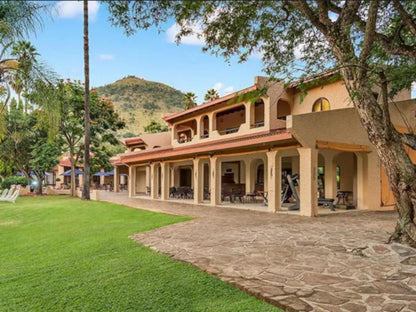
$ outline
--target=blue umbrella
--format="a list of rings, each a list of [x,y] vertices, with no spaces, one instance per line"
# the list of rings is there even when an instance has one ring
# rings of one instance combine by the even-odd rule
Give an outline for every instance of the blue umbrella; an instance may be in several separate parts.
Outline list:
[[[114,170],[111,171],[107,172],[106,171],[105,176],[113,176],[114,174]]]
[[[63,173],[59,175],[63,176],[71,176],[71,170],[68,170]],[[80,169],[75,169],[75,175],[80,175],[84,174],[83,171],[79,170]]]
[[[106,176],[106,172],[100,172],[102,171],[95,173],[94,176]]]

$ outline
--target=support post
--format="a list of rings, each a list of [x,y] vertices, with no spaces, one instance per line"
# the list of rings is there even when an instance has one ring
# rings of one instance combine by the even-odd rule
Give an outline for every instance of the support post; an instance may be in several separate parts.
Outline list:
[[[324,184],[325,192],[325,197],[328,198],[332,199],[336,199],[337,192],[336,175],[336,166],[334,162],[334,154],[332,153],[326,153],[324,156],[324,162],[325,160],[324,167],[324,180],[325,186]]]
[[[163,162],[160,164],[161,174],[161,198],[162,200],[166,200],[169,199],[169,163]]]
[[[203,200],[203,164],[201,160],[202,159],[196,158],[193,161],[193,178],[194,180],[193,185],[194,199],[194,203],[197,204],[201,203]]]
[[[245,175],[246,193],[251,193],[254,191],[254,187],[255,183],[254,184],[255,173],[253,176],[252,159],[249,158],[245,160]]]
[[[119,178],[120,171],[118,166],[114,166],[114,174],[113,179],[114,179],[113,183],[114,187],[114,192],[120,192],[120,176]]]
[[[317,188],[317,163],[318,153],[315,148],[310,148],[305,147],[301,148],[297,148],[300,156],[300,174],[299,178],[300,182],[300,192],[299,196],[300,200],[300,215],[305,216],[313,217],[318,215]]]
[[[158,177],[157,172],[156,163],[151,163],[150,166],[150,180],[151,194],[151,198],[153,199],[157,199],[158,197]]]
[[[210,158],[210,169],[211,173],[210,182],[210,204],[214,206],[218,205],[220,202],[220,193],[221,189],[220,188],[220,178],[221,174],[220,169],[220,162],[217,156],[214,156]]]
[[[267,164],[268,186],[268,196],[267,194],[268,202],[268,210],[272,212],[276,212],[276,211],[280,210],[281,206],[280,201],[281,203],[281,156],[278,151],[268,151],[267,154]]]
[[[132,166],[129,166],[129,176],[128,183],[129,197],[131,197],[135,196],[135,192],[136,174],[136,167]]]

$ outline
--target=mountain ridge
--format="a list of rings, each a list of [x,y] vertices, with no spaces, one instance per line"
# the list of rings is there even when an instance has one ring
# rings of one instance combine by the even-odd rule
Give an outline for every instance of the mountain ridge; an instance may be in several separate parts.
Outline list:
[[[182,92],[166,84],[159,82],[151,81],[141,78],[135,76],[129,75],[113,82],[96,88],[97,92],[102,96],[112,101],[116,111],[126,123],[126,127],[118,132],[120,136],[125,137],[137,136],[144,132],[144,128],[152,119],[163,124],[162,118],[166,115],[176,113],[183,110],[182,100],[183,96]]]

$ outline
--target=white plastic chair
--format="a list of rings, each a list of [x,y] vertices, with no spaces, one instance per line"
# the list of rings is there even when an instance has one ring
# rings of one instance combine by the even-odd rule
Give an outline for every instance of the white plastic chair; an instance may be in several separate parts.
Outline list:
[[[15,202],[19,195],[20,191],[18,190],[16,190],[11,197],[6,200],[6,201],[15,203]]]
[[[5,198],[7,193],[8,193],[9,190],[8,189],[4,189],[1,195],[0,196],[0,200],[4,199]]]

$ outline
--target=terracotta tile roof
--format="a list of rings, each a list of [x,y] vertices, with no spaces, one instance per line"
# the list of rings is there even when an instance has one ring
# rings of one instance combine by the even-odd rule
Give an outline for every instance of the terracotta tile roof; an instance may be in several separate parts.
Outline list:
[[[152,151],[142,151],[124,155],[120,155],[121,162],[125,164],[150,161],[161,159],[165,159],[197,155],[206,155],[213,154],[232,149],[245,148],[249,148],[258,145],[265,145],[269,146],[273,143],[279,142],[284,145],[284,144],[295,143],[296,141],[288,131],[286,129],[280,130],[266,131],[227,139],[223,139],[180,147],[172,148],[162,148]]]
[[[300,85],[301,84],[310,82],[316,80],[330,77],[339,72],[338,68],[333,70],[329,70],[309,77],[305,77],[304,79],[300,79],[296,81],[292,82],[288,84],[288,88],[294,88]]]
[[[253,91],[258,89],[256,85],[253,85],[253,86],[246,88],[228,95],[224,96],[212,101],[205,103],[202,104],[190,109],[174,114],[165,116],[163,119],[168,122],[170,122],[174,120],[175,119],[194,112],[202,110],[215,105],[218,104],[222,103],[231,99],[237,96],[248,92]]]
[[[129,138],[124,140],[124,145],[128,146],[140,144],[144,144],[144,141],[139,137],[135,137],[133,138]]]

